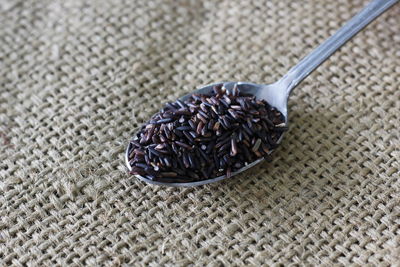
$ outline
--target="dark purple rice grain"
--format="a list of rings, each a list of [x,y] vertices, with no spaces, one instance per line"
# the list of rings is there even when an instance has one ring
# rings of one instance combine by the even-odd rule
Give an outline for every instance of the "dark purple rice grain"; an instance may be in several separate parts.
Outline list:
[[[222,101],[221,102],[223,101],[221,100],[224,100],[228,105],[230,105],[232,102],[230,98],[225,94],[223,97],[224,98],[220,100]],[[227,107],[229,108],[229,106]]]
[[[135,153],[137,155],[145,155],[145,152],[140,149],[136,148],[132,150],[132,153]],[[138,144],[137,146],[139,146]]]
[[[226,125],[224,119],[223,121],[223,116],[221,116],[218,120],[218,121],[222,127],[226,130],[228,130],[229,127]]]
[[[227,138],[229,142],[229,139],[228,139],[231,135],[233,133],[229,132],[225,132],[225,133],[217,138],[217,142],[224,140],[227,140]]]
[[[226,138],[221,139],[219,142],[216,143],[214,147],[216,148],[214,149],[218,149],[224,145],[229,143],[230,141],[230,139]]]
[[[195,140],[194,139],[189,133],[190,132],[184,131],[183,133],[185,137],[186,137],[190,144],[195,144]]]
[[[197,132],[191,131],[189,131],[189,135],[190,134],[192,138],[196,138],[199,136],[195,133]]]
[[[191,114],[191,112],[186,108],[184,109],[182,109],[172,112],[173,115],[181,115],[190,116]]]
[[[229,103],[224,99],[220,99],[220,102],[227,108],[229,108]]]
[[[163,144],[159,144],[155,146],[154,145],[154,149],[159,150],[165,149],[164,148],[168,145],[164,143]],[[151,147],[153,146],[148,146]]]
[[[139,142],[142,146],[143,145],[146,143],[146,134],[145,134],[140,138]]]
[[[190,108],[197,109],[197,105],[196,105],[192,103],[187,103],[187,106]],[[193,97],[193,99],[194,99],[194,98]]]
[[[241,111],[242,109],[243,108],[239,105],[231,105],[230,107],[231,109]]]
[[[179,168],[175,167],[171,168],[171,170],[179,175],[183,176],[184,174],[185,176],[185,171]]]
[[[147,154],[145,154],[144,157],[145,161],[147,165],[150,165],[150,160]]]
[[[252,131],[248,126],[248,125],[244,123],[243,125],[242,123],[242,127],[245,132],[250,136],[254,134],[253,133]]]
[[[193,130],[196,130],[197,129],[197,125],[191,120],[188,121],[188,122],[190,126]]]
[[[229,154],[225,154],[223,157],[224,162],[229,165],[231,164],[231,157],[230,159]]]
[[[207,169],[207,176],[205,177],[211,177],[211,174],[212,176],[214,169],[215,171],[215,166],[212,162]]]
[[[216,169],[219,169],[219,161],[215,150],[213,154],[213,158],[214,164]]]
[[[196,161],[194,159],[193,155],[190,153],[188,153],[188,157],[187,155],[189,162],[190,166],[192,169],[196,169]]]
[[[211,104],[207,102],[205,102],[201,103],[208,107],[212,107],[212,104]]]
[[[196,131],[197,134],[200,135],[201,135],[204,125],[205,124],[201,121],[200,121],[197,126]]]
[[[257,140],[256,136],[253,136],[251,140],[251,144],[250,142],[251,146],[255,146],[253,145],[255,144]]]
[[[176,130],[185,131],[193,129],[189,126],[179,126],[181,127],[177,127]]]
[[[208,100],[210,105],[218,105],[219,104],[217,99],[214,97],[210,97],[212,98],[207,98],[207,100]]]
[[[164,118],[166,119],[161,119],[154,122],[153,124],[159,124],[171,122],[173,119],[174,118]]]
[[[159,135],[153,134],[152,138],[152,142],[157,144],[158,143],[162,142],[161,141],[161,135]],[[166,137],[162,136],[164,140],[166,139],[164,138]]]
[[[205,104],[204,103],[204,102],[200,104],[200,109],[204,112],[208,112],[208,111]]]
[[[178,165],[177,160],[172,159],[172,168],[178,168]]]
[[[179,175],[175,172],[162,172],[159,174],[163,177],[167,177],[171,178],[172,177],[176,177]]]
[[[144,155],[136,154],[131,161],[133,160],[133,162],[144,162]]]
[[[165,136],[167,139],[171,139],[172,135],[171,136],[171,131],[166,127],[165,126],[164,131]]]
[[[228,116],[224,116],[223,115],[222,120],[224,123],[227,129],[231,128],[232,126]]]
[[[196,115],[199,120],[200,120],[205,124],[207,124],[207,119],[204,117],[199,113]]]
[[[240,105],[243,110],[247,110],[248,108],[248,106],[247,102],[243,99],[245,98],[240,97],[239,96],[236,100]]]
[[[195,180],[199,179],[199,177],[196,173],[189,170],[186,171],[188,175],[192,178],[197,179]]]
[[[215,122],[215,123],[213,127],[213,130],[216,131],[218,130],[221,124],[220,121],[219,121]]]
[[[177,101],[176,99],[176,103],[182,108],[185,109],[187,107],[186,104],[185,105],[182,101],[178,99]]]
[[[224,114],[224,112],[226,109],[223,105],[219,105],[217,106],[218,114]]]
[[[200,143],[205,143],[213,140],[216,138],[210,137],[198,137],[194,140]]]
[[[201,135],[205,137],[207,137],[207,127],[204,126],[206,125],[204,125],[201,131]]]
[[[210,162],[210,158],[204,151],[200,150],[199,151],[199,152],[201,156],[206,162]]]
[[[253,125],[250,119],[251,118],[247,118],[246,122],[248,127],[250,128],[248,129],[254,130],[253,127]]]
[[[182,159],[183,163],[185,167],[185,168],[189,168],[190,166],[189,157],[188,159],[188,154],[186,153],[184,153]]]
[[[231,140],[228,139],[228,142],[227,142],[218,149],[218,153],[219,152],[223,151],[230,147],[230,142],[229,141]]]
[[[238,131],[237,140],[238,142],[242,142],[243,138],[243,134],[242,130],[240,130]]]
[[[187,149],[191,149],[192,147],[189,145],[185,143],[179,141],[175,141],[176,144],[182,147]]]
[[[208,122],[207,127],[207,129],[211,131],[212,130],[213,130],[214,125],[215,121],[212,119]]]
[[[149,148],[150,153],[155,155],[157,157],[162,157],[161,153],[160,153],[156,150],[153,148],[149,147],[148,150]]]
[[[169,151],[165,149],[166,150],[155,150],[158,152],[163,154],[167,154],[167,155],[171,153]]]
[[[239,119],[239,117],[237,113],[232,109],[228,109],[228,113],[233,117],[231,118],[237,119],[235,120]]]
[[[196,159],[198,160],[200,165],[204,164],[204,160],[201,155],[200,153],[200,149],[198,148],[197,147],[194,151]]]
[[[177,151],[179,151],[176,144],[174,142],[171,144],[172,150],[176,155],[180,152]]]
[[[167,142],[167,138],[162,135],[159,135],[160,142],[164,143]]]
[[[181,158],[182,156],[181,152],[180,155],[176,160],[176,161],[179,166],[179,168],[176,168],[182,170],[186,175],[186,168],[184,164],[183,163],[183,158]]]
[[[204,111],[200,110],[198,110],[198,112],[201,116],[202,117],[206,119],[209,119],[209,116],[207,114],[206,115]],[[207,122],[202,121],[205,123]]]
[[[214,113],[214,114],[218,115],[219,114],[217,108],[214,106],[211,107],[211,108]]]
[[[159,174],[151,167],[148,167],[143,170],[145,171],[147,175],[156,176]]]
[[[184,136],[182,132],[178,130],[174,130],[173,133],[179,137],[182,138]]]

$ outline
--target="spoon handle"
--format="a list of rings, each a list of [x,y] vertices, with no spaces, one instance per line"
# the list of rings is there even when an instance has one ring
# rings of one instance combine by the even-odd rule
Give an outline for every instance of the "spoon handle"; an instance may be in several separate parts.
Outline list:
[[[400,0],[373,0],[333,35],[325,41],[309,54],[305,57],[296,65],[290,69],[288,73],[277,82],[285,85],[284,88],[287,88],[287,95],[289,95],[292,89],[295,87],[305,78],[337,50],[367,25],[393,5]]]

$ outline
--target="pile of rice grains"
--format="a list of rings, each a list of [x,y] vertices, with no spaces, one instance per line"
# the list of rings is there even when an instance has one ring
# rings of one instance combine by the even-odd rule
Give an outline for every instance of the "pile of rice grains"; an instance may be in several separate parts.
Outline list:
[[[213,87],[213,92],[209,95],[195,94],[183,102],[179,100],[173,103],[168,103],[146,123],[141,128],[131,142],[128,158],[131,174],[137,174],[154,181],[171,182],[177,183],[198,181],[217,177],[225,174],[229,178],[232,173],[258,159],[266,156],[275,148],[282,133],[286,130],[284,115],[263,100],[258,100],[253,96],[241,93],[236,85],[230,92],[221,86]]]

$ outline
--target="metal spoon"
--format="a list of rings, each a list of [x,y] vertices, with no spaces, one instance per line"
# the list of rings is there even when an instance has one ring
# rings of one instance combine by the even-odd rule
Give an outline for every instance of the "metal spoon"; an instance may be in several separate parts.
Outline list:
[[[200,94],[210,94],[214,86],[222,84],[227,90],[231,90],[236,83],[241,92],[253,94],[258,99],[264,99],[272,106],[276,107],[285,117],[285,123],[288,124],[288,119],[287,104],[290,93],[298,84],[343,45],[376,18],[400,0],[373,0],[334,34],[308,55],[304,58],[285,75],[275,83],[266,85],[243,82],[224,82],[207,85],[188,94],[179,99],[183,101],[190,97],[193,93]],[[153,181],[142,176],[136,175],[139,179],[148,183],[159,185],[187,187],[202,185],[219,181],[225,179],[226,175],[200,181],[184,183],[169,183],[157,181]],[[264,160],[264,157],[251,163],[232,174],[232,176],[240,173],[250,168]],[[128,169],[131,170],[128,158],[128,152],[131,148],[131,144],[129,144],[125,154],[125,159]],[[282,140],[283,134],[278,142],[279,144]]]

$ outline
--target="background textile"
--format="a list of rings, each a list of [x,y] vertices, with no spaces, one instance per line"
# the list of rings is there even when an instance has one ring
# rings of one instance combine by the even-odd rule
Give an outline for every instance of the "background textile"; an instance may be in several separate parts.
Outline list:
[[[207,83],[232,80],[272,83],[365,5],[369,1],[277,0],[208,0],[62,1],[34,0],[22,1],[0,0],[0,265],[117,265],[126,263],[147,266],[196,264],[200,266],[282,264],[329,265],[393,265],[400,262],[400,4],[380,17],[333,56],[293,91],[290,101],[290,129],[271,163],[264,163],[228,181],[196,188],[169,188],[147,185],[128,175],[123,160],[124,150],[136,127],[146,120],[165,103]]]

